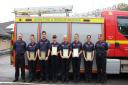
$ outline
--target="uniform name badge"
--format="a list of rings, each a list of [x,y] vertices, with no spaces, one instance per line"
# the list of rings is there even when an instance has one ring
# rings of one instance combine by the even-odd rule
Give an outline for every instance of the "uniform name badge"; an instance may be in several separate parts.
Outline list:
[[[41,59],[39,60],[45,60],[45,56],[46,56],[45,52],[41,51],[41,57],[40,55]]]
[[[87,57],[87,61],[92,61],[92,52],[87,52],[86,59]]]
[[[79,57],[78,50],[79,49],[73,49],[73,57]]]
[[[68,49],[63,49],[63,58],[69,58],[68,53]]]
[[[52,55],[57,55],[57,47],[52,47]]]
[[[35,54],[34,52],[29,52],[30,54],[29,58],[31,59],[29,60],[34,60]]]

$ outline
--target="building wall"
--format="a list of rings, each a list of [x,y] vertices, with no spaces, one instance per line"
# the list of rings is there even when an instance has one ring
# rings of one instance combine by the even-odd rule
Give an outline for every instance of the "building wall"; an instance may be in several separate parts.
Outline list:
[[[5,38],[0,37],[0,50],[5,50],[10,48],[10,40]]]

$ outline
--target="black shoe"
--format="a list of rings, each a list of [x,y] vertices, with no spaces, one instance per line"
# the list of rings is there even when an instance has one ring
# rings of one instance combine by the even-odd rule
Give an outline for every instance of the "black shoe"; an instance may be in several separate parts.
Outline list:
[[[38,82],[42,82],[44,80],[42,78],[38,80]]]
[[[46,78],[46,82],[49,83],[49,79]]]
[[[34,79],[30,79],[29,82],[32,82],[33,80]]]
[[[75,78],[73,82],[75,83],[78,83],[78,80],[76,79]]]
[[[55,77],[53,80],[54,83],[58,81],[57,80]]]
[[[25,82],[25,79],[22,79],[22,82]]]
[[[65,82],[69,82],[69,78],[67,78],[66,77]]]
[[[106,80],[102,80],[101,83],[107,83],[107,81]]]
[[[89,83],[92,81],[89,77],[87,80],[86,78],[86,82]]]
[[[101,83],[101,80],[98,79],[96,82],[97,83]]]
[[[63,83],[65,82],[65,78],[63,78],[61,79]]]
[[[18,80],[19,79],[15,79],[14,81],[13,79],[13,82],[17,82]]]

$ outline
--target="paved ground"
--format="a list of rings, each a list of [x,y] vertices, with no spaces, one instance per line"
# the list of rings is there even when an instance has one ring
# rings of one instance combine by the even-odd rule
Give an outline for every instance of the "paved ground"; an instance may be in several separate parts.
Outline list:
[[[45,85],[52,84],[54,85],[53,82],[48,83],[44,82],[39,83],[35,81],[36,82],[30,83],[25,82],[27,83],[23,83],[20,81],[16,83],[13,83],[12,81],[14,78],[14,67],[10,65],[10,59],[9,55],[3,55],[1,56],[0,57],[0,85],[40,85],[45,84],[43,85],[47,84]],[[122,74],[120,75],[110,75],[108,76],[108,80],[106,84],[103,85],[127,85],[128,85],[128,74]],[[81,81],[77,84],[86,85],[101,85],[103,84],[97,83],[96,84],[94,80],[92,83],[85,83],[81,78]],[[75,84],[71,81],[67,82],[69,83],[64,83],[66,84],[77,85]],[[60,82],[54,83],[57,84],[65,85],[59,81]],[[25,72],[28,74],[28,71]]]

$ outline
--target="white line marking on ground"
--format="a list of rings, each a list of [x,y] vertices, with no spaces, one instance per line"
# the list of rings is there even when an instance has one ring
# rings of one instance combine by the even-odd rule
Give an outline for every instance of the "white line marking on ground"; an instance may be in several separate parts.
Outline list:
[[[41,84],[35,83],[31,83],[19,82],[0,82],[0,84],[15,84],[28,85],[50,85],[48,84]],[[54,85],[53,83],[52,85]]]

